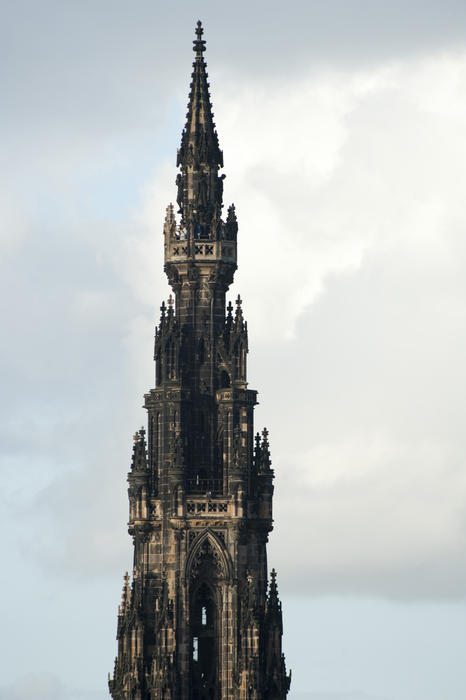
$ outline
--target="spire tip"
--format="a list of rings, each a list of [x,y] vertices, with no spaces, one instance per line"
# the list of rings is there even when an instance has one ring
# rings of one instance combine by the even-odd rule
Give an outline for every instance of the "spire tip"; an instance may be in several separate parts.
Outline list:
[[[193,42],[193,49],[196,53],[196,57],[202,57],[202,54],[205,50],[205,46],[206,42],[202,39],[202,35],[204,31],[200,20],[198,20],[196,28],[196,38]]]

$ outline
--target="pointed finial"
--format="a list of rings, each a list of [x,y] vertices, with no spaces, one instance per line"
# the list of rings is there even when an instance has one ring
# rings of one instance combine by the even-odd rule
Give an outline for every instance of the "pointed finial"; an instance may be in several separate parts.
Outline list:
[[[174,208],[172,203],[169,203],[166,208],[166,214],[165,221],[167,222],[171,222],[174,218]]]
[[[238,227],[237,219],[234,204],[231,204],[228,209],[228,212],[225,227],[225,236],[227,240],[236,240],[237,237]]]
[[[164,225],[164,235],[167,237],[174,238],[176,230],[176,221],[174,213],[174,208],[171,202],[166,209],[166,213]]]
[[[240,296],[239,293],[236,302],[235,322],[235,326],[237,329],[243,327],[243,320],[242,301]]]
[[[277,577],[275,569],[272,569],[271,574],[269,589],[268,600],[268,604],[267,606],[269,615],[276,616],[275,621],[281,629],[281,603],[278,596]]]
[[[168,299],[168,304],[169,310],[171,310],[173,309],[174,301],[172,294],[171,293]]]
[[[258,431],[255,436],[254,458],[255,464],[256,469],[260,470],[261,450],[261,439],[260,434]]]
[[[231,318],[232,316],[233,306],[230,299],[227,306],[228,317]]]
[[[271,574],[269,590],[269,600],[272,601],[275,599],[278,599],[278,591],[276,579],[277,577],[276,571],[274,568],[271,570]]]
[[[196,28],[196,40],[193,41],[193,49],[196,53],[196,57],[202,57],[202,54],[205,50],[205,40],[202,39],[202,35],[204,31],[200,20],[198,20]]]
[[[262,440],[260,445],[259,460],[259,473],[272,475],[271,468],[271,463],[269,446],[268,437],[268,431],[265,427],[262,432]]]
[[[163,301],[161,307],[160,306],[162,320],[165,316],[166,310],[166,306],[165,301]]]
[[[133,437],[134,443],[131,464],[131,471],[141,471],[147,469],[146,447],[145,434],[145,430],[143,426],[137,431],[136,431]]]

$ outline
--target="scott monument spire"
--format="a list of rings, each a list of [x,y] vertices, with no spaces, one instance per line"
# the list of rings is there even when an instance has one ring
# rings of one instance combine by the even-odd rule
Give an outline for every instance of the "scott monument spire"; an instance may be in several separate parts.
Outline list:
[[[164,225],[165,271],[174,294],[161,307],[161,317],[155,332],[155,387],[144,396],[149,428],[136,431],[129,475],[129,531],[134,543],[133,573],[125,576],[117,626],[118,651],[109,688],[113,700],[285,700],[290,684],[282,651],[282,612],[274,569],[268,576],[266,546],[272,526],[273,475],[267,429],[254,435],[253,414],[258,392],[247,388],[248,333],[240,298],[225,308],[225,297],[237,267],[237,218],[232,204],[223,218],[223,159],[213,118],[204,54],[203,26],[198,21],[194,46],[195,53],[186,122],[177,156],[177,210],[169,204]]]

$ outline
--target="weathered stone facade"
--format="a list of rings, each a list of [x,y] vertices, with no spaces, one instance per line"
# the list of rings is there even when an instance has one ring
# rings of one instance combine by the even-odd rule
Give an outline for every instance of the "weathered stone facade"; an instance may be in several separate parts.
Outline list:
[[[177,159],[180,172],[177,178],[179,212],[169,205],[164,227],[166,272],[176,298],[161,306],[161,318],[155,334],[156,387],[144,396],[148,417],[148,433],[142,428],[135,436],[129,483],[129,531],[134,541],[133,581],[126,574],[118,619],[118,654],[109,687],[113,700],[247,700],[285,700],[290,683],[281,649],[282,617],[274,570],[268,583],[266,545],[272,526],[273,481],[267,431],[254,437],[253,416],[257,393],[246,386],[247,328],[239,298],[225,309],[225,295],[236,269],[237,223],[233,205],[223,221],[223,176],[217,174],[223,163],[210,103],[201,26],[198,22],[188,114]]]

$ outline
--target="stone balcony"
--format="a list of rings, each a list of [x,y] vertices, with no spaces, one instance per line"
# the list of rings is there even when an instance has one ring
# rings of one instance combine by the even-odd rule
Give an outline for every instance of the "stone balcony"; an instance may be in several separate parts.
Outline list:
[[[187,239],[185,240],[181,239],[173,239],[166,243],[165,248],[165,262],[184,262],[188,260],[197,260],[201,262],[211,262],[220,261],[236,265],[237,258],[236,241],[204,239]]]

